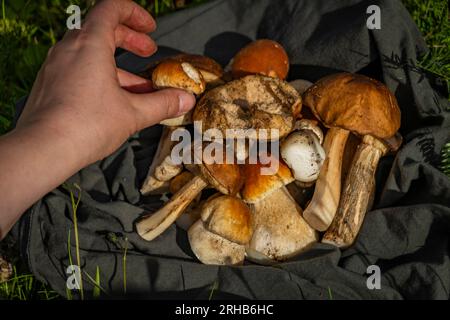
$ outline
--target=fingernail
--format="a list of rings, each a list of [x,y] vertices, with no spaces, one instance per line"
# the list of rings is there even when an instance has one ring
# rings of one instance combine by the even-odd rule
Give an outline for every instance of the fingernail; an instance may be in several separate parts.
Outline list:
[[[179,110],[178,115],[180,115],[184,114],[193,108],[195,104],[196,100],[194,96],[194,95],[188,93],[184,93],[179,95]]]

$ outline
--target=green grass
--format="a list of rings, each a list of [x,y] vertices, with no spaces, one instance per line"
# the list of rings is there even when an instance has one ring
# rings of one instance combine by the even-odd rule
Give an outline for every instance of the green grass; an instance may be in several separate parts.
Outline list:
[[[68,16],[64,10],[71,4],[80,5],[83,16],[96,0],[1,0],[0,45],[0,135],[10,130],[14,111],[14,103],[30,91],[37,72],[45,58],[48,50],[65,32],[65,21]],[[439,75],[450,84],[450,27],[448,21],[448,5],[446,0],[402,0],[421,31],[430,49],[430,53],[421,58],[418,66]],[[30,273],[14,270],[14,276],[8,281],[0,284],[0,296],[7,299],[18,299],[22,300],[37,299],[54,299],[59,296],[47,286],[37,281]],[[136,0],[156,17],[181,9],[186,6],[192,6],[209,0],[155,0]],[[93,298],[99,297],[101,293],[108,295],[101,286],[101,270],[97,269],[94,279],[84,271],[83,273],[94,287]],[[450,177],[450,142],[442,151],[442,170]],[[126,293],[126,261],[127,247],[125,243],[123,261],[124,290]],[[77,255],[77,263],[81,262]],[[215,290],[213,286],[211,297]]]
[[[18,272],[14,266],[13,276],[8,281],[0,283],[0,298],[8,300],[20,300],[24,301],[29,300],[52,300],[60,298],[60,296],[48,286],[43,284],[35,279],[33,275],[29,273],[24,273]]]
[[[419,64],[423,69],[430,71],[438,75],[447,81],[447,85],[450,87],[450,36],[449,9],[447,1],[437,0],[403,0],[403,2],[411,14],[415,22],[421,31],[425,39],[430,50],[429,53],[422,58]]]

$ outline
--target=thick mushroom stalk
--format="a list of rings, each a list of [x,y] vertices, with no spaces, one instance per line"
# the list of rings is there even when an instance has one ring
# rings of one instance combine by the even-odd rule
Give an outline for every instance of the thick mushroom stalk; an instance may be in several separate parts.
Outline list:
[[[249,205],[253,212],[253,225],[254,231],[253,236],[249,244],[246,248],[248,257],[251,261],[262,264],[271,264],[275,261],[283,261],[297,255],[311,247],[318,239],[316,232],[308,225],[302,217],[302,210],[284,186],[272,192],[262,200]]]
[[[195,176],[191,181],[184,186],[176,193],[172,197],[162,208],[150,216],[140,221],[136,224],[136,229],[139,235],[147,241],[151,241],[167,229],[184,211],[203,189],[208,186],[208,182],[200,176]]]
[[[241,192],[244,201],[248,203],[253,213],[253,236],[246,248],[247,256],[250,260],[262,264],[271,264],[275,261],[282,261],[294,256],[308,248],[317,241],[317,234],[314,229],[309,226],[303,218],[301,209],[289,193],[285,186],[294,180],[289,169],[281,160],[278,165],[278,171],[272,175],[265,175],[261,174],[262,164],[244,165],[243,170],[245,174],[245,182],[244,187]],[[271,162],[278,161],[274,156]]]
[[[304,218],[313,228],[319,231],[325,231],[330,225],[335,215],[339,204],[341,189],[341,178],[342,160],[345,148],[345,145],[349,135],[349,131],[335,127],[332,127],[327,133],[325,138],[324,145],[326,156],[325,160],[320,170],[318,178],[316,182],[314,194],[308,206],[304,212]]]
[[[171,140],[171,134],[177,128],[164,126],[157,149],[150,166],[145,180],[140,190],[142,194],[147,195],[149,194],[164,193],[168,191],[169,181],[171,179],[182,171],[183,167],[182,165],[176,165],[171,162],[169,158],[170,158],[171,151],[176,142]]]
[[[350,246],[356,238],[364,219],[366,213],[370,208],[373,199],[375,187],[375,174],[380,158],[384,156],[389,150],[388,143],[395,142],[390,148],[398,148],[401,142],[401,138],[393,139],[385,143],[370,135],[366,135],[358,147],[346,179],[337,213],[330,227],[325,234],[322,240],[323,243],[328,243],[343,248]],[[399,143],[394,141],[400,141]]]
[[[190,226],[198,220],[200,216],[200,211],[199,209],[202,205],[201,197],[202,193],[200,192],[197,196],[191,203],[184,211],[184,212],[176,221],[177,226],[186,231],[190,228]],[[194,174],[189,171],[184,171],[175,177],[170,181],[169,190],[172,195],[176,194],[182,187],[188,183],[194,178]]]

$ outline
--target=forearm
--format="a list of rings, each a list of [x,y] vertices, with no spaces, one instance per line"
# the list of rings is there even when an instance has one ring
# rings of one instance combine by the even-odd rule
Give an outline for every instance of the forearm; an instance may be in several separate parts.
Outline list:
[[[80,159],[79,151],[67,136],[50,128],[38,128],[32,125],[15,130],[0,138],[0,239],[2,239],[24,212],[34,203],[46,194],[49,190],[53,190],[81,168],[84,164]]]

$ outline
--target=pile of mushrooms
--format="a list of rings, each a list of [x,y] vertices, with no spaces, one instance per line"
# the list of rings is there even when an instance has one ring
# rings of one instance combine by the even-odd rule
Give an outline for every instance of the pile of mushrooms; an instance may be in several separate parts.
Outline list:
[[[289,69],[288,55],[280,44],[266,39],[252,42],[238,52],[224,71],[219,64],[209,58],[199,55],[181,54],[160,61],[149,70],[155,89],[171,87],[187,90],[199,98],[192,112],[180,117],[163,121],[163,130],[159,144],[141,191],[143,195],[168,193],[172,196],[160,209],[139,219],[136,224],[137,233],[148,242],[155,239],[175,223],[186,231],[193,253],[202,263],[220,265],[239,265],[246,261],[267,265],[291,259],[320,241],[341,247],[351,246],[374,199],[375,173],[379,159],[389,152],[395,152],[401,145],[401,137],[397,132],[400,126],[400,111],[394,96],[382,83],[362,75],[346,73],[333,74],[314,83],[301,79],[285,82]],[[249,143],[234,148],[233,163],[214,163],[203,158],[199,164],[175,164],[170,157],[175,143],[169,137],[176,128],[190,125],[195,121],[202,121],[202,133],[209,129],[218,130],[224,134],[229,129],[278,129],[276,136],[255,135],[247,138]],[[259,141],[270,145],[279,141],[279,154],[265,154],[265,161],[252,162],[249,158],[250,147]],[[269,174],[263,174],[264,168],[273,166],[277,169]],[[208,198],[201,192],[208,187],[213,195]]]

